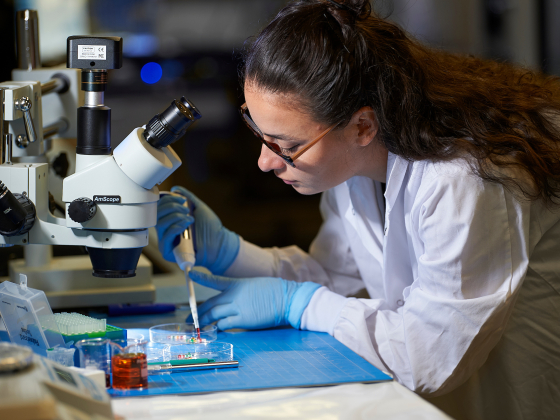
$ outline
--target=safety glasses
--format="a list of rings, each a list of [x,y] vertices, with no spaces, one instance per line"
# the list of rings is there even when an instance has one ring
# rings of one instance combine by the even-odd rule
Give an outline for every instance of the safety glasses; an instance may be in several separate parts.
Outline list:
[[[289,166],[295,167],[294,161],[318,142],[337,126],[338,124],[333,125],[321,133],[320,135],[291,157],[286,155],[281,152],[281,148],[278,144],[266,141],[262,132],[254,122],[250,116],[246,102],[240,108],[241,117],[242,116],[244,121],[251,130],[261,141],[261,142],[273,152],[284,160]]]

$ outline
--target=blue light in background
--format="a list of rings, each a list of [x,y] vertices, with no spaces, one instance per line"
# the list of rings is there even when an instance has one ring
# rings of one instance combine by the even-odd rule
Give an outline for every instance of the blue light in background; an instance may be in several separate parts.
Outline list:
[[[153,62],[149,62],[142,67],[141,72],[141,78],[145,83],[149,84],[153,84],[157,82],[161,79],[162,75],[162,67],[157,63]]]
[[[138,34],[127,34],[126,41],[123,45],[123,55],[127,57],[150,57],[156,55],[159,48],[159,42],[157,37],[153,35],[144,33],[140,33]]]

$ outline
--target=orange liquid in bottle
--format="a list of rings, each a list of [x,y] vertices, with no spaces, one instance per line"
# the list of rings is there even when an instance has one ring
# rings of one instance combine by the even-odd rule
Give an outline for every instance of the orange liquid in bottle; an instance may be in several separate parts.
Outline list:
[[[147,358],[145,354],[141,353],[126,353],[113,356],[112,361],[113,388],[121,389],[148,388],[148,379]]]

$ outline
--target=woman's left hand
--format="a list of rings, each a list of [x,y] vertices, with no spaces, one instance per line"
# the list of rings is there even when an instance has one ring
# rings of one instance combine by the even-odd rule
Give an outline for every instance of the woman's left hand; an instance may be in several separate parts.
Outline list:
[[[223,291],[222,293],[209,299],[198,307],[200,324],[205,325],[217,321],[217,325],[220,330],[235,328],[252,329],[259,329],[285,325],[291,325],[298,330],[301,322],[301,317],[311,298],[320,285],[310,282],[300,283],[279,278],[265,277],[238,279],[212,275],[194,269],[190,271],[190,277],[194,281],[204,286]],[[187,322],[192,322],[192,317],[188,316]]]

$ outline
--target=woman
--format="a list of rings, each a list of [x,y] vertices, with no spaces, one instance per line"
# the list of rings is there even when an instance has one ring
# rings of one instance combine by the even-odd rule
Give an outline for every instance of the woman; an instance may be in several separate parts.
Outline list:
[[[246,102],[242,108],[243,117],[263,143],[258,165],[264,171],[271,171],[302,194],[323,193],[320,206],[324,222],[308,254],[295,247],[261,249],[224,228],[213,211],[184,188],[174,187],[195,206],[192,216],[179,198],[167,197],[158,206],[160,250],[171,261],[173,239],[194,221],[197,240],[197,263],[210,269],[212,276],[194,270],[192,279],[223,292],[198,308],[202,323],[218,321],[218,328],[262,328],[283,325],[329,333],[381,369],[392,372],[399,382],[426,397],[456,418],[548,418],[559,412],[560,328],[560,214],[559,210],[560,134],[554,123],[560,111],[559,80],[508,65],[433,50],[419,44],[398,27],[373,15],[368,1],[299,1],[285,7],[246,50],[242,77]],[[370,299],[348,298],[366,287]]]

